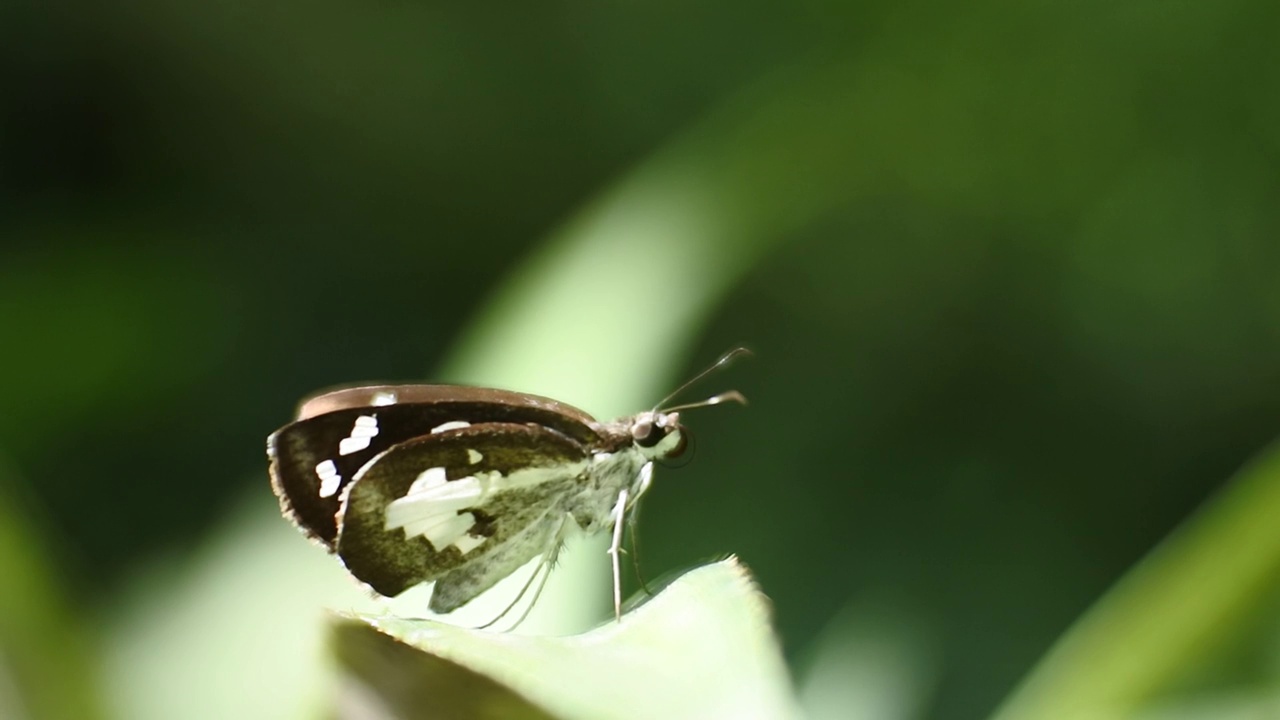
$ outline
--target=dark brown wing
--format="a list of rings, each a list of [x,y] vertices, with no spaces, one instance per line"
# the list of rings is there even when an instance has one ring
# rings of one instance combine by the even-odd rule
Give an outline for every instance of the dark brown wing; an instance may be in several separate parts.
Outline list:
[[[310,536],[331,548],[338,533],[337,513],[343,490],[361,467],[380,453],[405,440],[430,434],[432,429],[449,422],[532,424],[590,447],[601,440],[594,419],[576,408],[539,396],[492,389],[434,385],[394,385],[351,388],[318,395],[302,404],[298,420],[270,435],[267,448],[272,482],[283,512]],[[378,432],[362,447],[359,443],[344,445],[361,417],[373,417]]]
[[[486,568],[487,585],[471,587],[469,596],[452,603],[455,608],[547,548],[547,537],[559,523],[565,494],[578,491],[581,473],[590,454],[589,448],[553,430],[527,424],[489,423],[408,440],[382,453],[359,472],[346,497],[336,551],[351,574],[388,597],[462,567]],[[408,537],[403,528],[386,529],[387,506],[404,497],[423,472],[433,468],[444,468],[450,483],[479,474],[509,479],[534,478],[534,482],[520,482],[518,490],[493,490],[471,505],[457,509],[457,514],[471,513],[477,521],[468,534],[484,541],[465,553],[452,544],[437,549],[423,536]]]
[[[337,410],[396,404],[434,403],[447,401],[492,404],[541,409],[571,418],[588,425],[595,422],[594,418],[580,409],[553,399],[531,394],[499,389],[454,385],[406,384],[382,384],[340,387],[313,394],[300,403],[296,419],[301,420]]]

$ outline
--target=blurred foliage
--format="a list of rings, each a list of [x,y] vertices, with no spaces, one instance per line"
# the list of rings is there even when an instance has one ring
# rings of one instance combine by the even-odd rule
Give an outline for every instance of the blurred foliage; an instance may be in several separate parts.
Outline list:
[[[961,719],[987,716],[1069,624],[1280,430],[1280,171],[1280,51],[1273,38],[1280,7],[1260,1],[1103,3],[566,3],[472,7],[425,3],[275,2],[255,5],[138,0],[9,3],[0,5],[0,397],[0,449],[20,471],[7,478],[28,510],[18,546],[44,548],[0,568],[23,587],[69,629],[116,612],[145,627],[146,608],[173,600],[139,578],[161,557],[194,578],[248,578],[223,568],[256,546],[228,534],[245,495],[269,507],[261,443],[303,393],[338,381],[418,377],[452,357],[438,376],[513,382],[604,414],[630,411],[733,343],[747,342],[760,359],[707,384],[744,390],[752,408],[689,416],[700,442],[695,464],[660,474],[642,520],[643,566],[652,575],[732,550],[750,564],[774,604],[783,643],[799,668],[844,655],[818,634],[864,623],[857,608],[894,607],[877,641],[902,650],[902,717]],[[1264,706],[1276,689],[1269,612],[1216,630],[1255,639],[1205,657],[1180,693],[1151,695],[1153,716]],[[605,235],[637,282],[556,272]],[[254,586],[196,585],[220,599],[254,596]],[[571,301],[533,312],[537,287]],[[578,374],[593,379],[566,392],[557,378]],[[6,636],[1,675],[18,666]],[[494,357],[530,376],[494,372]]]
[[[1129,717],[1178,690],[1183,695],[1203,693],[1226,678],[1249,681],[1272,706],[1280,697],[1273,692],[1280,668],[1273,654],[1280,625],[1276,624],[1277,588],[1280,583],[1280,533],[1276,533],[1274,510],[1280,503],[1280,448],[1274,448],[1244,471],[1230,486],[1160,545],[1092,608],[1057,644],[995,717],[1012,720]]]
[[[0,717],[13,719],[56,717],[93,719],[102,717],[102,703],[90,653],[93,632],[68,610],[58,574],[34,526],[33,516],[38,516],[29,503],[21,501],[10,468],[0,465],[0,573],[4,573],[0,589]]]

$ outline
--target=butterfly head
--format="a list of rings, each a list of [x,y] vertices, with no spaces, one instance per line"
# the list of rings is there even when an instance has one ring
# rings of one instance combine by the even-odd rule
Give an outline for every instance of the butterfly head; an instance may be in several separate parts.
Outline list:
[[[727,402],[746,404],[746,399],[736,391],[729,391],[698,402],[667,407],[668,402],[702,378],[737,358],[751,354],[747,349],[739,347],[728,352],[710,366],[682,385],[656,405],[653,410],[636,415],[629,420],[627,429],[634,446],[646,460],[664,459],[678,457],[687,449],[689,433],[679,420],[678,411],[709,406]]]
[[[679,414],[674,412],[648,411],[637,415],[631,419],[629,431],[634,447],[648,460],[678,457],[687,449],[687,433],[679,421]]]

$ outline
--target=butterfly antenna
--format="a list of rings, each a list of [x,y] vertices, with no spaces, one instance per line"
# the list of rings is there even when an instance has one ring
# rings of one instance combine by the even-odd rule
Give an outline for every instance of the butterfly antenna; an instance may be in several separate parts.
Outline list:
[[[663,405],[677,397],[688,388],[709,374],[721,368],[740,357],[752,355],[751,351],[744,347],[736,347],[723,355],[715,362],[684,383],[654,406],[653,411],[657,412]]]
[[[727,402],[735,402],[745,406],[748,404],[747,399],[739,391],[727,391],[701,401],[679,405],[663,409],[662,411],[667,413],[696,408],[711,406],[721,404]]]

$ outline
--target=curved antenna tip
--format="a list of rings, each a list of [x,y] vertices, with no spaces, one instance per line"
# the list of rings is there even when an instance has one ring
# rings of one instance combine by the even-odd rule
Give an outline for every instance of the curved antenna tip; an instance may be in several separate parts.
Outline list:
[[[666,413],[721,404],[727,402],[735,402],[744,406],[748,405],[747,399],[739,392],[735,390],[722,393],[698,402],[690,403],[662,409]]]
[[[712,372],[717,370],[739,357],[755,355],[752,351],[742,345],[728,351],[712,364],[684,383],[653,407],[654,412],[678,396],[685,390]],[[737,394],[737,401],[746,404],[745,399],[738,393],[723,393],[726,400],[735,399],[728,396]],[[718,400],[714,402],[705,402],[695,405],[716,404],[725,400]]]

